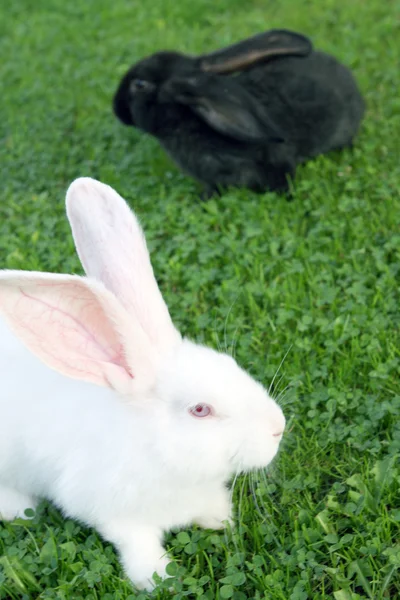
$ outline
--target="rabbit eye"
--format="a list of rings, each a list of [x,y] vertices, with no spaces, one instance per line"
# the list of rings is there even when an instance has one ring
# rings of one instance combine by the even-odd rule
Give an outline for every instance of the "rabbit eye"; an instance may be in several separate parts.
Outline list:
[[[190,408],[189,411],[192,416],[201,418],[206,417],[212,414],[212,410],[210,406],[206,404],[198,404],[195,406]]]
[[[135,89],[143,89],[147,87],[147,83],[145,80],[139,79],[134,79],[133,82],[132,82]]]

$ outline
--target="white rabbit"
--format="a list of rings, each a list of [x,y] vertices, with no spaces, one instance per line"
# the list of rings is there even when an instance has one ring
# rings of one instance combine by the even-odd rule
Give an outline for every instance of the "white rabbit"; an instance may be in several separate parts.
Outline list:
[[[276,454],[286,422],[281,410],[261,385],[240,368],[233,358],[183,339],[174,327],[157,285],[140,225],[126,203],[111,187],[89,178],[79,178],[70,185],[65,202],[76,246],[87,277],[20,271],[0,271],[0,517],[9,520],[22,515],[27,507],[34,508],[39,498],[48,498],[67,515],[94,527],[117,547],[127,574],[137,587],[152,589],[154,571],[162,577],[169,561],[161,544],[163,532],[173,527],[186,526],[194,522],[205,527],[217,528],[232,517],[227,480],[236,472],[267,466]]]

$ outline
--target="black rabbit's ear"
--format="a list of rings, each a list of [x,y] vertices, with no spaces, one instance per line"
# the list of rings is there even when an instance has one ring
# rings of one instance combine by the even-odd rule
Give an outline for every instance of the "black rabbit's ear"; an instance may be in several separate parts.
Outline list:
[[[284,141],[282,134],[269,118],[264,109],[244,90],[236,84],[234,80],[213,75],[202,74],[188,79],[176,78],[169,81],[165,88],[168,95],[178,102],[187,106],[213,129],[234,139],[245,142],[254,142],[267,140],[280,142]]]
[[[200,66],[203,71],[222,74],[225,74],[244,70],[254,66],[258,63],[272,57],[289,55],[298,56],[307,56],[312,50],[311,40],[300,34],[286,30],[270,30],[270,31],[259,34],[215,52],[200,57]]]

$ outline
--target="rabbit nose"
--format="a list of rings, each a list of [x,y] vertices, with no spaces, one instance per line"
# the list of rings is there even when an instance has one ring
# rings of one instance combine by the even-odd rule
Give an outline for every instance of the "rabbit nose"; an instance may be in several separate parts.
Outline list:
[[[274,433],[273,432],[273,436],[274,438],[278,438],[282,437],[283,433],[284,430],[281,430],[281,431]]]

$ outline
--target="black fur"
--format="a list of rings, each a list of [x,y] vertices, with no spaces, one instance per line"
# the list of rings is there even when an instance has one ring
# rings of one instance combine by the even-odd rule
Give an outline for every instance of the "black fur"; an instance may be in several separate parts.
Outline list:
[[[310,40],[300,35],[283,30],[272,30],[208,55],[193,58],[176,52],[159,52],[135,64],[122,79],[114,98],[114,112],[121,121],[155,136],[180,167],[205,185],[207,194],[211,194],[222,186],[242,186],[261,192],[267,189],[285,192],[288,188],[288,176],[294,177],[297,164],[317,155],[351,145],[365,111],[365,105],[351,71],[328,54],[313,51]]]

